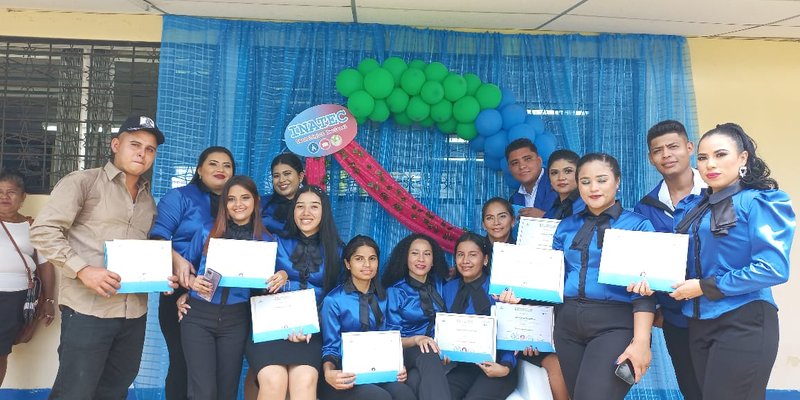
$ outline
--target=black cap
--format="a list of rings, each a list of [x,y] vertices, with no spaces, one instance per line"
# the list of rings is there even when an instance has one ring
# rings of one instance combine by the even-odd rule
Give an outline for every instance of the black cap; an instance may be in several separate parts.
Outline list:
[[[117,137],[124,132],[131,132],[143,130],[151,133],[156,137],[158,146],[164,143],[165,139],[163,134],[152,119],[146,116],[129,116],[120,127],[119,130],[113,137]]]

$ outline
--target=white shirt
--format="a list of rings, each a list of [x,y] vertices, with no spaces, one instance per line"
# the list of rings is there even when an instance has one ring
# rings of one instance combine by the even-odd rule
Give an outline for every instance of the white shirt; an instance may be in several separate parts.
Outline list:
[[[526,192],[524,185],[520,185],[518,192],[524,196],[525,202],[525,206],[526,208],[530,207],[534,207],[535,198],[538,190],[538,186],[542,178],[545,174],[543,168],[534,184],[530,193]]]
[[[4,229],[0,228],[0,291],[6,292],[26,290],[28,287],[28,281],[27,272],[22,259]],[[29,239],[29,232],[30,224],[26,221],[17,223],[3,222],[13,236],[14,240],[21,250],[32,273],[36,270],[37,263],[33,259],[34,249]]]
[[[671,210],[674,212],[675,210],[666,182],[662,180],[661,186],[658,193],[658,200],[667,206]],[[693,186],[690,194],[695,195],[699,195],[703,189],[707,187],[706,183],[702,180],[699,173],[696,169],[692,168],[693,178]]]

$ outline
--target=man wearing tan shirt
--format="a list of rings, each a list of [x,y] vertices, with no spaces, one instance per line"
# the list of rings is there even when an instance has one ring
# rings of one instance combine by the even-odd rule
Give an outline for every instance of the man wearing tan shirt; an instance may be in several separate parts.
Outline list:
[[[156,206],[151,194],[149,182],[141,176],[152,168],[158,146],[164,142],[164,137],[151,118],[135,115],[127,119],[110,143],[113,157],[104,167],[73,172],[61,179],[54,188],[48,201],[31,228],[31,241],[41,254],[61,269],[60,298],[62,318],[58,373],[50,395],[50,399],[120,399],[126,397],[128,388],[138,373],[144,341],[147,306],[147,294],[115,294],[120,285],[120,276],[104,267],[104,241],[116,239],[146,239],[156,214]]]

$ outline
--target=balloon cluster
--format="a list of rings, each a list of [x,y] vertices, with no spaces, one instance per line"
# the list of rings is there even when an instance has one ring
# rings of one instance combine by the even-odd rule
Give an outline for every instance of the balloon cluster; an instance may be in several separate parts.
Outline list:
[[[521,138],[528,138],[536,144],[540,155],[545,162],[557,145],[556,136],[544,131],[544,123],[539,116],[528,115],[525,107],[516,103],[513,92],[482,81],[477,75],[470,73],[462,75],[449,71],[446,66],[438,62],[426,63],[418,59],[407,63],[399,57],[389,57],[381,64],[371,58],[363,59],[356,68],[343,69],[337,76],[335,84],[338,92],[347,98],[347,107],[360,124],[369,120],[381,124],[391,116],[398,125],[418,124],[423,127],[435,126],[444,134],[454,133],[460,138],[468,141],[471,150],[484,152],[485,165],[495,171],[503,170],[510,178],[504,154],[505,148],[511,141]]]

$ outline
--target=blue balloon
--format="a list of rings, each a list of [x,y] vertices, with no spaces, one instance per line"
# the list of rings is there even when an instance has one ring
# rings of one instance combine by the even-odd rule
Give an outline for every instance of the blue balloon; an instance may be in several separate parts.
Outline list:
[[[534,143],[543,162],[546,166],[550,155],[555,151],[557,144],[557,139],[552,133],[548,132],[544,132],[543,134],[537,135]]]
[[[498,107],[498,108],[502,108],[508,105],[516,103],[516,100],[514,92],[507,88],[501,88],[501,101]]]
[[[485,137],[479,135],[469,141],[469,145],[470,149],[476,152],[480,152],[484,150],[485,144]]]
[[[545,126],[543,120],[540,116],[536,115],[527,115],[525,119],[525,123],[533,127],[536,135],[543,134]]]
[[[526,111],[524,107],[518,104],[511,104],[501,109],[501,113],[503,121],[502,126],[503,129],[508,130],[513,127],[519,124],[524,123],[526,115]]]
[[[490,136],[485,139],[484,151],[487,156],[500,160],[505,154],[505,149],[509,142],[508,143],[507,133],[502,130],[494,135]]]
[[[495,109],[485,109],[479,113],[475,121],[475,127],[479,135],[486,137],[496,134],[502,127],[503,120],[500,112]]]
[[[525,138],[530,140],[534,143],[536,135],[533,128],[529,125],[523,123],[512,127],[508,132],[508,136],[509,144],[515,140]]]
[[[521,184],[509,173],[504,173],[504,181],[507,186],[512,189],[518,188]]]
[[[507,159],[506,157],[503,157],[500,162],[501,170],[506,174],[510,174],[510,171]]]
[[[485,154],[484,161],[485,166],[491,170],[495,171],[499,171],[501,167],[501,159],[497,158],[490,157],[486,155]]]

